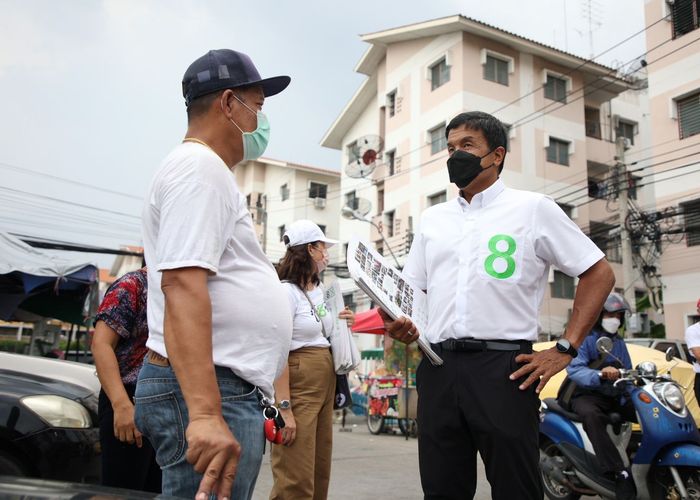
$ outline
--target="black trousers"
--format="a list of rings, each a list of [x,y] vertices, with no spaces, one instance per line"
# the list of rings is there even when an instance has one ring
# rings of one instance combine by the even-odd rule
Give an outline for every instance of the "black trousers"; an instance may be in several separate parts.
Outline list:
[[[113,422],[114,416],[113,409],[109,399],[104,391],[100,391],[98,412],[100,441],[102,449],[101,462],[102,485],[107,486],[161,493],[161,471],[155,459],[155,452],[148,440],[143,436],[143,445],[140,449],[135,444],[131,445],[120,441],[114,436]],[[128,395],[132,399],[135,389],[135,384],[125,386]]]
[[[618,451],[607,432],[607,426],[610,422],[608,415],[613,412],[620,413],[624,421],[636,422],[637,418],[633,404],[628,400],[625,405],[621,405],[618,398],[594,394],[583,394],[573,398],[571,402],[572,410],[580,416],[585,430],[593,446],[598,461],[603,471],[609,474],[621,471],[624,467],[624,463]]]
[[[426,358],[421,362],[417,371],[419,448],[419,460],[421,481],[425,499],[473,499],[476,490],[477,452],[482,456],[492,494],[494,500],[540,500],[544,497],[538,468],[539,402],[534,385],[524,392],[518,389],[519,381],[511,381],[508,376],[518,368],[515,359],[519,352],[489,351],[454,352],[442,350],[438,351],[445,364],[435,368]]]

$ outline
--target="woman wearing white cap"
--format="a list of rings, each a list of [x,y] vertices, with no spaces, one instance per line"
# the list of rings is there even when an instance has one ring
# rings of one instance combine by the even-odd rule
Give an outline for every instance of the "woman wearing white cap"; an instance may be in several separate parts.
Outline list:
[[[283,237],[287,250],[279,265],[278,274],[287,290],[293,317],[293,333],[287,367],[275,383],[275,391],[280,411],[286,424],[282,430],[284,443],[272,447],[271,460],[274,483],[270,499],[325,499],[327,496],[331,465],[333,405],[335,390],[335,374],[328,336],[333,326],[324,302],[324,292],[318,275],[328,264],[328,248],[338,242],[327,238],[318,225],[308,220],[299,220],[290,225]],[[338,315],[351,325],[354,321],[354,314],[347,308]]]

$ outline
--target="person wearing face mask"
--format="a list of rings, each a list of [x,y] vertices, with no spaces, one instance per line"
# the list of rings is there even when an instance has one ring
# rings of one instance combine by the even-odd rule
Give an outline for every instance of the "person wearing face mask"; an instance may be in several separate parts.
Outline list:
[[[192,63],[183,75],[182,88],[189,124],[183,141],[170,152],[152,178],[142,215],[144,249],[148,268],[148,347],[135,392],[135,424],[154,446],[162,472],[162,492],[167,496],[204,499],[209,497],[251,499],[264,452],[264,423],[260,403],[263,395],[272,401],[274,380],[284,368],[291,340],[292,326],[286,293],[259,243],[248,209],[232,171],[240,161],[257,159],[264,152],[270,137],[270,125],[262,110],[265,99],[284,90],[290,82],[288,75],[262,79],[248,55],[228,49],[212,50]]]
[[[543,492],[538,468],[539,404],[538,393],[550,378],[576,357],[576,349],[593,325],[614,282],[614,275],[602,252],[550,198],[542,194],[508,188],[500,178],[507,150],[507,132],[501,121],[481,111],[457,114],[446,127],[449,179],[459,187],[458,197],[431,207],[423,213],[403,271],[408,279],[427,292],[427,330],[419,333],[408,318],[391,319],[384,314],[385,326],[392,337],[409,344],[422,334],[445,363],[438,367],[423,359],[417,370],[420,476],[425,499],[453,499],[472,498],[476,488],[477,453],[483,460],[494,500],[542,500]],[[570,276],[579,276],[571,320],[556,347],[533,354],[532,342],[537,340],[539,311],[551,264]]]
[[[619,453],[608,434],[606,429],[609,422],[608,415],[613,412],[619,413],[626,421],[637,421],[633,404],[625,398],[623,388],[613,386],[614,382],[620,378],[620,369],[632,369],[632,363],[627,347],[619,332],[624,325],[626,312],[630,310],[628,303],[620,293],[611,293],[606,300],[598,320],[590,333],[579,348],[579,354],[567,368],[567,375],[576,385],[570,404],[572,410],[580,416],[585,430],[593,446],[600,466],[616,482],[616,498],[619,500],[636,499],[636,488],[630,471],[626,469]],[[600,355],[596,348],[596,342],[602,335],[613,339],[612,355]]]
[[[336,376],[328,338],[333,328],[333,323],[326,309],[320,275],[328,264],[328,249],[338,242],[326,237],[318,225],[308,220],[299,220],[290,225],[283,237],[287,250],[278,267],[278,273],[288,294],[293,320],[293,332],[287,366],[275,383],[275,390],[281,414],[285,422],[282,444],[272,446],[271,461],[274,483],[269,499],[323,499],[327,497],[331,466],[333,409]],[[338,316],[352,326],[355,314],[347,307]]]

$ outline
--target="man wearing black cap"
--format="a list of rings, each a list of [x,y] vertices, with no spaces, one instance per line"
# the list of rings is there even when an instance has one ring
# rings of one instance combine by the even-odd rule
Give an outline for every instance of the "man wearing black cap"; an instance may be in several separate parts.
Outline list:
[[[164,160],[153,179],[143,212],[143,237],[148,270],[148,350],[135,393],[136,424],[156,449],[158,463],[163,469],[163,494],[172,496],[205,499],[212,493],[221,499],[250,499],[260,467],[264,443],[262,414],[258,399],[273,396],[273,382],[285,364],[292,333],[288,300],[274,270],[259,245],[246,204],[231,170],[242,160],[254,160],[264,153],[271,129],[262,109],[265,98],[283,91],[291,80],[286,76],[262,79],[248,56],[230,49],[212,50],[191,64],[184,75],[182,87],[188,114],[188,131],[183,141]]]

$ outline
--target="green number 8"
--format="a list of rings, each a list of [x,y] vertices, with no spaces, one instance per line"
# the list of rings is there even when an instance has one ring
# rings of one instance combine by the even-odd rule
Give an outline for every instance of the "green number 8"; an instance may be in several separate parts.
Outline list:
[[[516,250],[516,242],[510,235],[500,234],[492,237],[488,243],[488,247],[491,253],[486,259],[484,263],[485,271],[491,276],[497,279],[506,279],[512,276],[515,272],[516,264],[512,256]],[[501,272],[496,271],[494,264],[497,259],[503,259],[506,263],[506,269]],[[507,242],[507,249],[503,251],[498,250],[497,245],[501,241]]]

